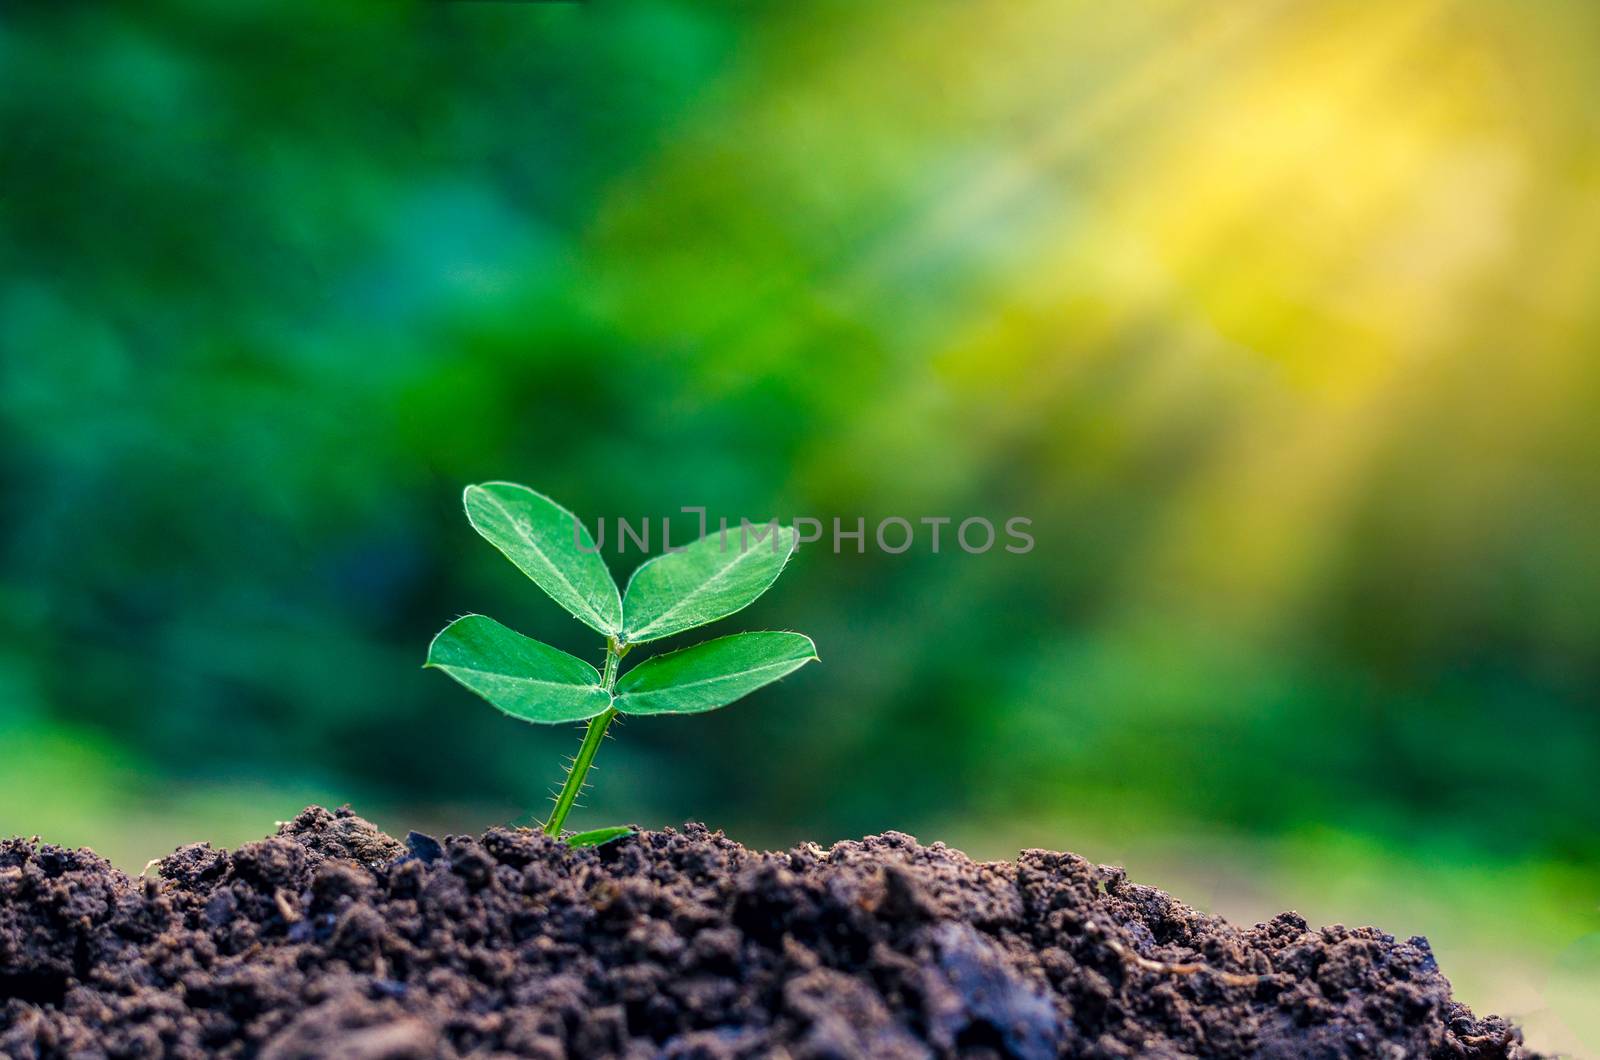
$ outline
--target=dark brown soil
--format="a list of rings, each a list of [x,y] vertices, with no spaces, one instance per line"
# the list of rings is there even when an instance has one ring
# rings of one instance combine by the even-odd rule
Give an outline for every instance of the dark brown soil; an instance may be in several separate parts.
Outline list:
[[[230,853],[192,845],[161,861],[159,877],[130,878],[91,853],[14,839],[0,845],[0,1050],[6,1057],[333,1057],[363,1060],[458,1056],[885,1057],[951,1056],[1524,1057],[1517,1029],[1454,1003],[1424,939],[1397,940],[1374,929],[1310,928],[1293,912],[1243,930],[1073,855],[1027,850],[1015,862],[975,863],[956,851],[896,834],[781,853],[757,853],[695,825],[576,852],[529,830],[493,829],[478,838],[392,840],[350,812],[310,808],[272,837]]]

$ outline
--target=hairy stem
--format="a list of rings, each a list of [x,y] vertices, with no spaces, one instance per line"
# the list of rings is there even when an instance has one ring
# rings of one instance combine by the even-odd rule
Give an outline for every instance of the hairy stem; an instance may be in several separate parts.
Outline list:
[[[613,707],[589,721],[581,746],[556,800],[555,806],[544,828],[546,834],[557,837],[561,832],[565,821],[584,785],[585,779],[607,730],[617,713]],[[628,651],[629,645],[620,645],[612,637],[608,642],[601,686],[609,693],[614,688],[619,660]]]

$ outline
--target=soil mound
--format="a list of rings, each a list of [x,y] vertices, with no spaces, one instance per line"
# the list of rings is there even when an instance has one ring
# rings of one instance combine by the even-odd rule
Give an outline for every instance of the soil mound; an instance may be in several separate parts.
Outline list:
[[[1071,854],[1026,850],[1015,862],[975,863],[957,851],[897,834],[776,853],[754,852],[700,826],[642,834],[595,849],[575,851],[532,831],[493,828],[481,837],[391,839],[354,814],[311,807],[273,836],[230,853],[196,844],[161,861],[159,877],[130,878],[91,853],[14,839],[0,844],[0,1052],[9,1057],[240,1057],[372,1060],[466,1056],[793,1057],[1407,1057],[1526,1057],[1519,1031],[1498,1017],[1480,1019],[1454,1000],[1423,938],[1401,941],[1370,928],[1311,928],[1293,912],[1244,930]]]

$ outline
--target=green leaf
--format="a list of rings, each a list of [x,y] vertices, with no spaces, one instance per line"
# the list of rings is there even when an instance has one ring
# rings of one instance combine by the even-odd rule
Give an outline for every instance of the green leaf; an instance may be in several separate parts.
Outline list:
[[[679,552],[669,552],[644,562],[629,579],[623,605],[625,642],[638,643],[658,639],[726,617],[753,602],[775,581],[795,549],[796,533],[792,527],[773,528],[767,524],[751,528],[747,538],[731,528],[725,536],[713,532]],[[765,531],[761,540],[754,537],[757,530]]]
[[[595,847],[636,834],[633,828],[625,826],[611,826],[577,833],[567,837],[564,842],[571,848]]]
[[[803,634],[771,631],[739,633],[652,658],[627,672],[617,681],[615,707],[624,714],[685,714],[714,710],[786,675],[817,658],[813,642]]]
[[[583,720],[603,713],[611,704],[611,696],[600,686],[601,674],[587,662],[512,630],[485,616],[469,615],[452,622],[431,642],[425,667],[438,668],[506,714],[534,723],[563,723]]]
[[[616,585],[587,528],[570,512],[548,498],[524,486],[504,481],[468,486],[463,494],[467,515],[474,528],[565,609],[588,626],[608,637],[620,634],[623,608]]]

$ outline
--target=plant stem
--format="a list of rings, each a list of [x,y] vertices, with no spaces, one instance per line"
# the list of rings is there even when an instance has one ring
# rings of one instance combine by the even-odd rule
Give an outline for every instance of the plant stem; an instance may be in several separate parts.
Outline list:
[[[607,730],[618,712],[613,708],[609,708],[589,722],[579,751],[567,776],[550,817],[543,829],[546,834],[556,837],[560,834],[567,816],[583,788],[585,779]],[[601,687],[609,693],[614,688],[619,660],[628,651],[629,645],[619,645],[614,638],[608,638],[607,648]]]

